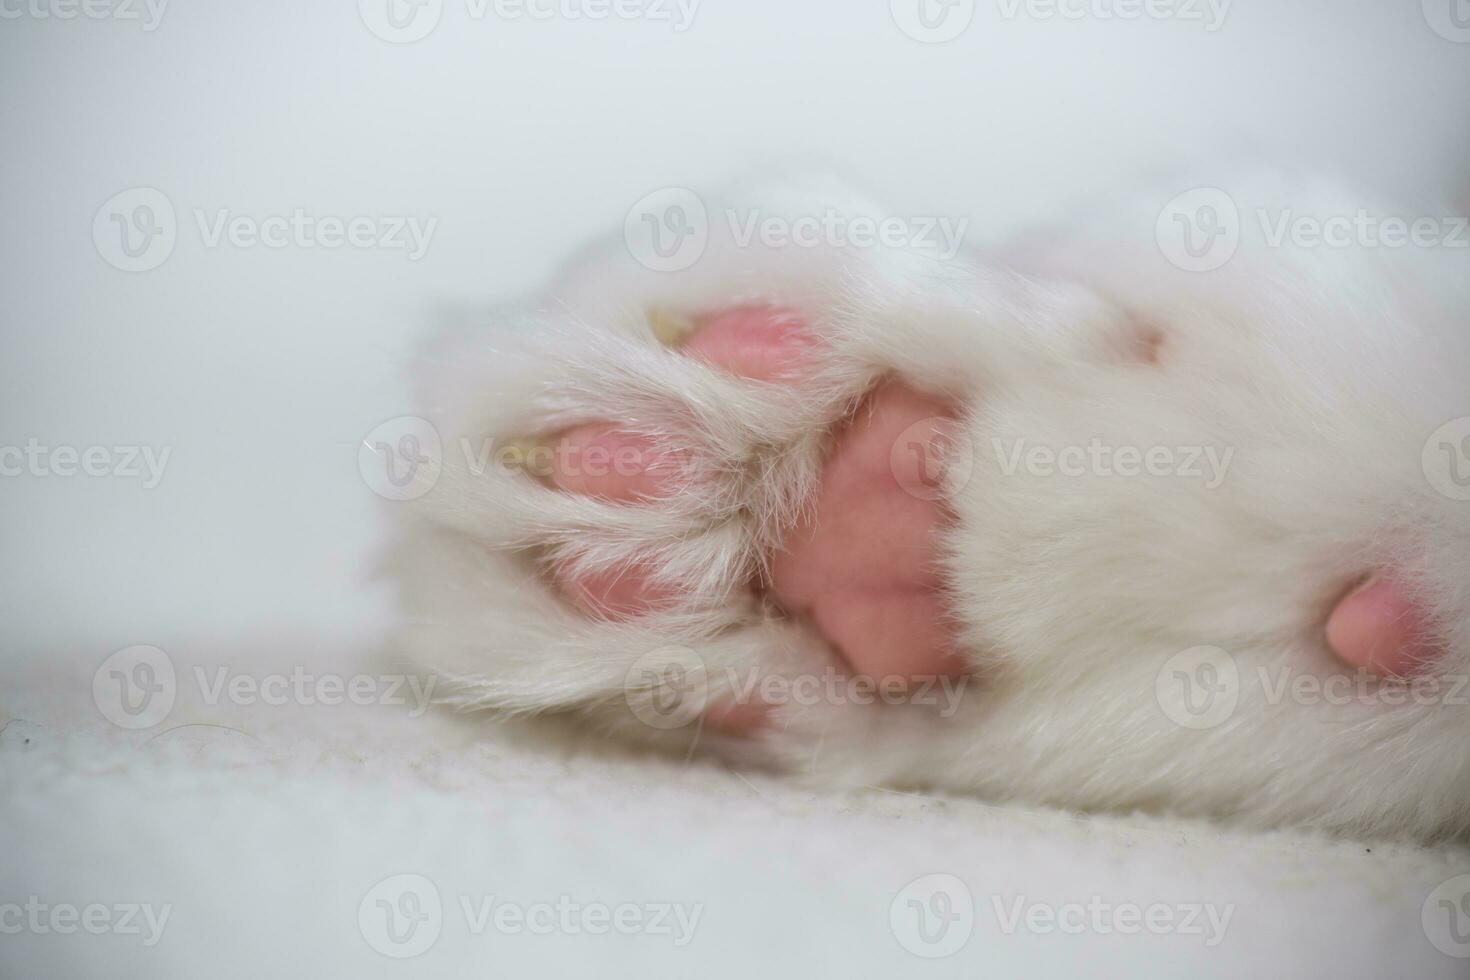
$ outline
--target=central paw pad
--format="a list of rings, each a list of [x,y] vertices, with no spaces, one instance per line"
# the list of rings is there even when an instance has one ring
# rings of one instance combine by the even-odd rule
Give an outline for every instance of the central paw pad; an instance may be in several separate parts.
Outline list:
[[[893,461],[909,458],[920,468],[936,457],[952,409],[941,400],[890,380],[871,390],[831,432],[814,494],[768,555],[762,555],[750,585],[786,613],[811,621],[848,670],[877,679],[958,676],[966,667],[955,649],[938,570],[938,533],[948,518],[936,493],[914,493]],[[649,318],[659,338],[685,355],[741,380],[786,386],[796,393],[819,365],[823,351],[802,317],[791,310],[763,306],[743,306],[704,316]],[[653,507],[678,494],[689,474],[657,436],[628,430],[610,422],[593,422],[564,431],[555,438],[547,482],[561,491],[634,506]],[[645,560],[592,570],[561,564],[553,573],[562,592],[590,615],[616,620],[678,607],[679,590]],[[732,712],[717,705],[710,717],[724,728],[742,728],[761,721],[762,711]],[[900,442],[913,443],[907,457]]]

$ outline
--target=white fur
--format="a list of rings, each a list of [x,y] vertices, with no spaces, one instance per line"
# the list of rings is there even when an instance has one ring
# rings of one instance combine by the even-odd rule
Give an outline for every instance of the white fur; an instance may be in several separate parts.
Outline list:
[[[1141,196],[1005,251],[946,262],[924,250],[738,247],[716,219],[706,255],[685,273],[646,271],[617,240],[583,258],[541,302],[439,339],[421,379],[423,404],[446,445],[431,491],[405,509],[394,561],[408,615],[404,646],[454,682],[453,704],[516,713],[562,712],[620,736],[798,770],[832,781],[942,788],[1085,809],[1144,810],[1430,839],[1470,832],[1470,706],[1268,696],[1282,669],[1323,679],[1346,671],[1326,651],[1321,628],[1332,599],[1374,567],[1401,568],[1449,648],[1434,676],[1470,674],[1470,505],[1437,494],[1420,471],[1424,440],[1445,421],[1470,414],[1470,267],[1465,250],[1268,247],[1247,221],[1238,255],[1213,273],[1182,272],[1166,262],[1154,240],[1154,218],[1175,190]],[[797,675],[829,663],[820,639],[739,589],[813,493],[826,431],[885,372],[962,403],[974,470],[949,496],[959,520],[943,542],[953,607],[978,671],[950,718],[920,704],[786,706],[773,730],[755,739],[649,728],[629,709],[657,696],[629,668],[665,659],[694,670],[711,699],[729,690],[727,668]],[[673,440],[696,463],[692,488],[666,503],[628,507],[560,494],[495,466],[474,474],[459,447],[538,434],[605,418]],[[738,381],[661,347],[647,324],[648,311],[699,312],[755,300],[799,308],[827,339],[832,355],[816,380],[795,388]],[[1210,447],[1234,453],[1220,486],[1185,478],[1006,474],[1000,446],[1085,446],[1095,438],[1110,446]],[[602,567],[643,556],[687,596],[679,611],[615,625],[573,611],[544,581],[550,564]],[[1200,645],[1226,650],[1239,671],[1238,706],[1221,725],[1195,730],[1173,722],[1155,686],[1171,656]],[[1292,205],[1298,212],[1350,214],[1366,202],[1342,191],[1258,180],[1233,189],[1243,209]],[[841,189],[816,183],[743,195],[769,214],[885,213]],[[1138,341],[1153,332],[1162,338],[1157,365],[1136,356]]]

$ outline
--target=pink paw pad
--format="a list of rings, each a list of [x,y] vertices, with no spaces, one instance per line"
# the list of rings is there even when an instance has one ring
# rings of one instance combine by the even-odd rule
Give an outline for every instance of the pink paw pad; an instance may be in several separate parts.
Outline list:
[[[1347,663],[1381,675],[1410,676],[1434,660],[1441,653],[1432,642],[1422,611],[1403,587],[1389,578],[1373,577],[1340,600],[1329,619],[1325,630],[1328,643],[1337,655]]]
[[[687,355],[714,365],[727,372],[746,379],[771,381],[794,378],[808,364],[815,342],[803,319],[792,311],[764,306],[741,306],[701,318],[698,329],[680,349]]]

